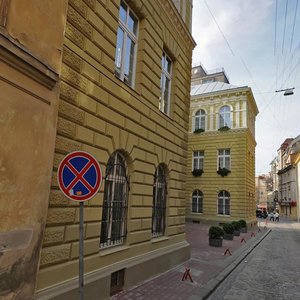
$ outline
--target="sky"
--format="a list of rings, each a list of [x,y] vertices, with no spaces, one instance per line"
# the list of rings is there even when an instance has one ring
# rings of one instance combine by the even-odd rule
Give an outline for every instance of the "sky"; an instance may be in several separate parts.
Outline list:
[[[197,44],[193,53],[193,66],[202,64],[207,71],[223,67],[229,78],[231,84],[238,86],[248,86],[252,89],[259,111],[256,121],[256,175],[265,174],[270,171],[270,163],[277,154],[277,150],[286,138],[300,136],[300,0],[284,0],[193,0],[193,12],[192,35]],[[284,96],[282,92],[274,92],[280,90],[295,87],[293,96]]]

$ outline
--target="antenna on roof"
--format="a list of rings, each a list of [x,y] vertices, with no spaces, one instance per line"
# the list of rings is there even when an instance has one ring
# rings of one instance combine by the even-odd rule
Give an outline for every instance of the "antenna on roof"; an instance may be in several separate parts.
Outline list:
[[[290,88],[278,90],[274,91],[277,92],[284,92],[284,96],[294,95],[292,94],[294,94],[293,90],[296,88],[292,87],[294,88]]]

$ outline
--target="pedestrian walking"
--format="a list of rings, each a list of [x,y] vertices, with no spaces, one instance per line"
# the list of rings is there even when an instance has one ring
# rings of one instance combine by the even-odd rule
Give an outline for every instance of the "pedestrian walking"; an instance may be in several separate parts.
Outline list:
[[[274,215],[275,221],[276,223],[276,221],[279,222],[279,213],[276,211]]]
[[[274,221],[274,214],[272,211],[269,216],[270,221]]]

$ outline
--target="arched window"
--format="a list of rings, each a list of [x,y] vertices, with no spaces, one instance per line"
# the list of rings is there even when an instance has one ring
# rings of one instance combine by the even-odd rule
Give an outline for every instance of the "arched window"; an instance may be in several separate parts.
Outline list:
[[[231,126],[231,110],[229,106],[224,106],[220,108],[219,113],[219,128],[226,126],[230,128]]]
[[[221,215],[230,215],[230,193],[224,190],[222,191],[220,191],[218,195],[218,214]]]
[[[192,212],[195,213],[203,213],[203,193],[199,190],[195,190],[192,195]]]
[[[206,130],[205,129],[205,125],[206,115],[204,110],[202,109],[201,109],[197,111],[195,115],[195,130],[200,129]]]
[[[152,222],[152,236],[154,237],[164,235],[165,231],[166,221],[165,223],[166,215],[167,190],[167,180],[164,165],[160,163],[157,168],[154,176],[153,195],[153,199]]]
[[[104,193],[104,197],[103,206],[101,228],[100,247],[106,247],[121,244],[123,243],[126,236],[126,223],[128,195],[129,185],[127,175],[127,170],[126,161],[120,152],[116,152],[111,155],[108,161],[106,169]]]

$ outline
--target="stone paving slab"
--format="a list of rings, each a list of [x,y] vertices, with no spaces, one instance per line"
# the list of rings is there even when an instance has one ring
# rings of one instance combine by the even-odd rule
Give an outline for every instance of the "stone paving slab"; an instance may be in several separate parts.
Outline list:
[[[186,223],[186,228],[187,240],[191,246],[191,258],[182,264],[129,290],[125,290],[112,297],[113,300],[125,299],[132,300],[141,299],[146,300],[175,299],[173,300],[189,299],[193,300],[198,299],[205,299],[235,268],[260,242],[266,236],[270,230],[266,228],[254,228],[246,233],[241,233],[240,237],[234,237],[233,241],[223,240],[223,247],[211,247],[208,243],[208,234],[209,224]],[[188,279],[182,282],[182,279],[185,268],[190,268],[193,282]],[[232,255],[223,255],[228,248]]]

